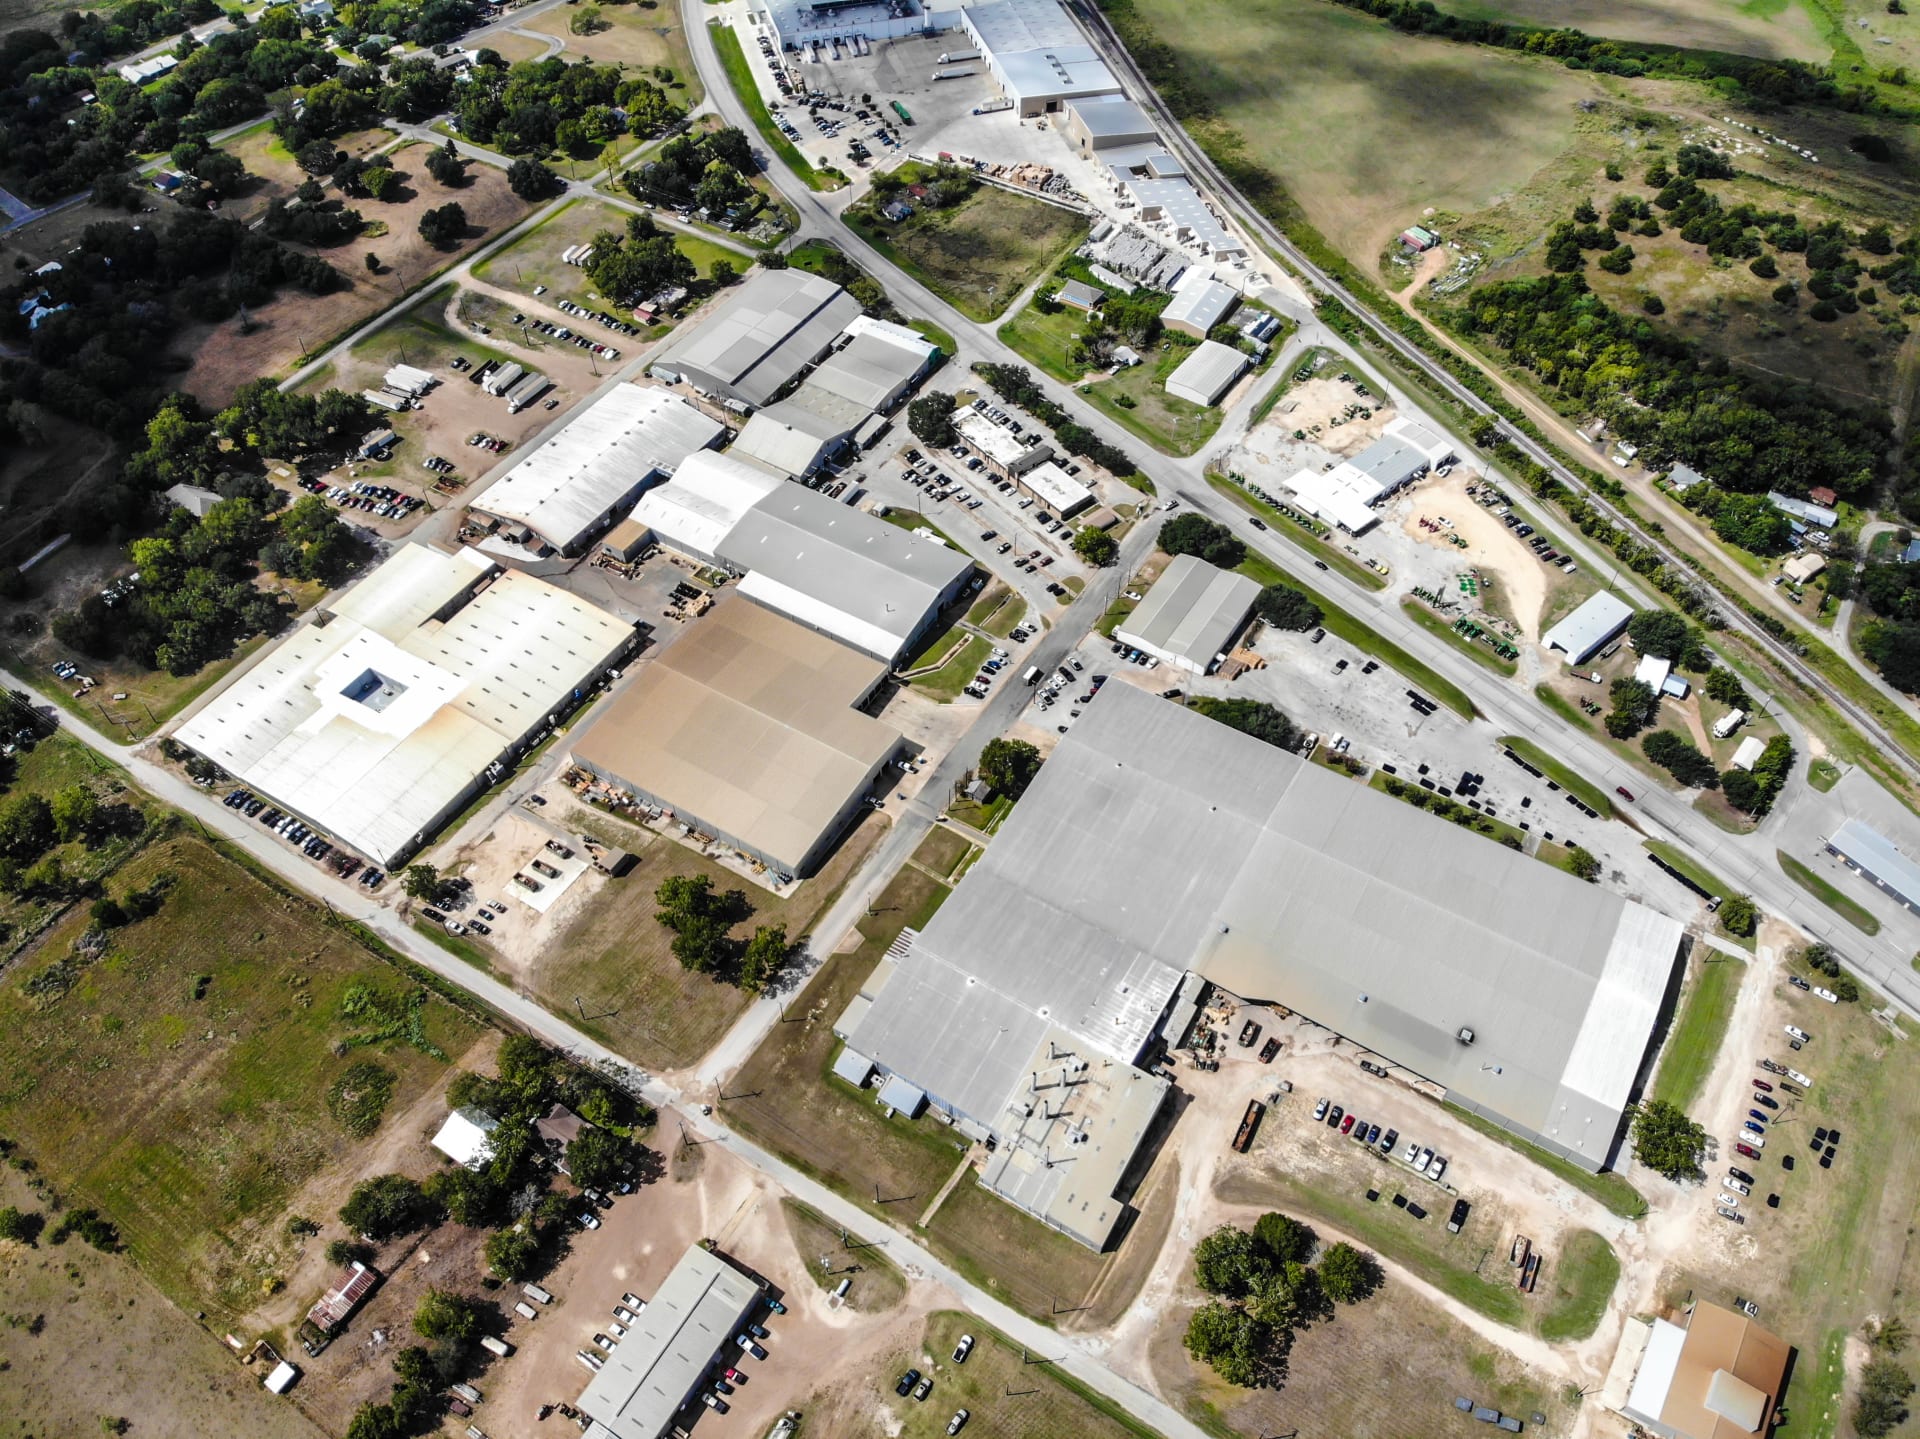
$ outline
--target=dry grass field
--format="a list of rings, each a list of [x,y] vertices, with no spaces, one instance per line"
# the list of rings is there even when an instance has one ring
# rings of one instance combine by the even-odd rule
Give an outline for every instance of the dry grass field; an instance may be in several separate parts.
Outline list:
[[[373,1059],[393,1076],[387,1114],[400,1111],[445,1074],[446,1061],[396,1039],[340,1050],[341,1042],[374,1029],[375,1019],[344,1017],[340,1007],[351,985],[369,986],[396,1007],[418,988],[337,929],[309,902],[288,898],[197,839],[179,837],[151,846],[114,877],[115,894],[170,871],[177,879],[157,916],[113,932],[106,953],[91,961],[73,946],[88,924],[78,908],[15,966],[0,1003],[0,1130],[16,1138],[72,1202],[95,1205],[118,1225],[133,1259],[177,1304],[224,1318],[248,1310],[290,1257],[283,1205],[306,1180],[330,1166],[348,1166],[380,1136],[355,1140],[328,1112],[328,1088],[351,1063]],[[423,998],[419,1034],[455,1059],[474,1044],[481,1027],[441,1000]]]
[[[576,12],[565,7],[549,11],[523,26],[528,33],[552,36],[562,40],[568,60],[587,59],[602,65],[612,64],[639,71],[665,65],[674,75],[667,91],[676,104],[690,108],[700,102],[702,92],[677,7],[664,3],[652,8],[620,4],[604,5],[601,10],[603,28],[588,36],[573,35],[568,27]]]
[[[1438,8],[1449,13],[1526,25],[1577,28],[1589,34],[1623,40],[1822,63],[1831,55],[1831,46],[1824,42],[1811,5],[1795,0],[1438,0]]]
[[[972,319],[993,320],[1071,245],[1084,238],[1088,224],[1078,214],[982,183],[964,201],[948,210],[920,209],[898,225],[858,211],[847,220],[862,237]]]

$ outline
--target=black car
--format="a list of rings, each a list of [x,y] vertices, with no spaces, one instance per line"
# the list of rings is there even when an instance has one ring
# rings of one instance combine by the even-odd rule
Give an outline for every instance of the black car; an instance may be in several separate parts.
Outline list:
[[[1327,1115],[1326,1122],[1330,1127],[1338,1127],[1344,1115],[1343,1107],[1334,1104]]]
[[[424,907],[422,912],[425,917],[436,922],[444,922],[447,917],[443,912],[431,907]]]
[[[910,1369],[899,1378],[896,1384],[896,1393],[903,1398],[911,1393],[921,1377],[918,1370]]]
[[[1756,1182],[1751,1174],[1736,1167],[1730,1167],[1728,1172],[1731,1177],[1750,1186]]]
[[[1798,976],[1789,975],[1788,980],[1789,984],[1804,991],[1810,990],[1811,987],[1808,981]]]

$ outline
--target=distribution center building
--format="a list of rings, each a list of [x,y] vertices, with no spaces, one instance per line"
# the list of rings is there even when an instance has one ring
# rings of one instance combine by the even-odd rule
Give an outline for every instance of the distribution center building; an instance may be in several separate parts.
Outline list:
[[[1154,1041],[1189,970],[1246,1000],[1281,1004],[1447,1090],[1448,1099],[1593,1172],[1611,1162],[1682,948],[1680,922],[1586,884],[1131,685],[1108,685],[1061,741],[993,843],[896,963],[847,1041],[880,1071],[909,1082],[971,1135],[1002,1140],[1030,1118],[1032,1060],[1057,1028],[1109,1083]]]
[[[737,1353],[731,1341],[764,1297],[764,1286],[700,1244],[689,1249],[631,1323],[628,1331],[608,1353],[577,1402],[592,1423],[586,1432],[594,1439],[665,1439],[710,1372]]]
[[[755,270],[708,316],[672,337],[650,364],[649,373],[670,383],[684,383],[743,413],[771,402],[779,392],[829,352],[836,337],[862,313],[860,304],[833,282],[798,269]]]
[[[546,581],[497,565],[470,548],[449,554],[412,542],[262,655],[179,729],[174,737],[326,836],[391,869],[466,803],[496,765],[509,760],[624,656],[636,638],[631,626]]]
[[[1182,670],[1198,675],[1208,674],[1246,623],[1261,587],[1254,579],[1220,569],[1194,555],[1175,556],[1133,612],[1114,630],[1115,638]]]
[[[1564,651],[1571,666],[1580,666],[1625,631],[1635,612],[1626,602],[1607,590],[1593,595],[1543,635],[1542,642],[1546,649]]]
[[[725,427],[669,391],[621,382],[575,413],[561,430],[547,438],[469,504],[472,511],[504,523],[510,539],[539,543],[563,555],[577,555],[647,489],[667,478],[686,457],[715,444],[728,433]]]
[[[1454,456],[1452,445],[1444,436],[1416,421],[1398,417],[1383,427],[1380,437],[1356,455],[1327,471],[1301,470],[1289,482],[1300,508],[1356,536],[1378,521],[1377,504],[1429,470],[1441,466]]]
[[[899,746],[899,734],[858,709],[885,677],[885,666],[736,594],[727,596],[654,658],[586,724],[571,748],[573,762],[613,789],[660,808],[785,877],[809,873],[832,847]]]

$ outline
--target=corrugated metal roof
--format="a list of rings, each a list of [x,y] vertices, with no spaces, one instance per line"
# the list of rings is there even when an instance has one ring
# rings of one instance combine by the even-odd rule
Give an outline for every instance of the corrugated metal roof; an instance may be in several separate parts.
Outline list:
[[[1899,850],[1892,841],[1857,818],[1849,818],[1837,827],[1828,842],[1831,847],[1911,904],[1920,904],[1920,867]],[[1752,737],[1748,737],[1742,747],[1759,743]]]
[[[1219,569],[1193,555],[1175,556],[1139,605],[1118,627],[1115,635],[1162,658],[1177,657],[1204,669],[1244,623],[1260,590],[1259,584],[1248,577]]]
[[[1251,366],[1251,358],[1239,349],[1210,340],[1205,340],[1166,378],[1165,387],[1169,393],[1202,405],[1214,405],[1224,393]]]
[[[827,349],[834,339],[861,311],[861,306],[834,282],[798,269],[758,270],[730,293],[714,311],[673,337],[651,361],[652,369],[684,375],[701,388],[726,394],[754,407],[766,403]]]
[[[1239,302],[1239,296],[1231,287],[1213,280],[1199,277],[1191,271],[1190,276],[1177,292],[1161,315],[1163,323],[1170,326],[1188,326],[1193,333],[1204,335],[1230,315]]]
[[[1543,643],[1546,648],[1560,650],[1568,654],[1570,663],[1579,664],[1623,630],[1632,617],[1634,610],[1624,601],[1606,590],[1593,595],[1544,634]]]
[[[670,482],[643,495],[629,518],[647,526],[664,546],[712,563],[725,538],[752,505],[785,483],[782,479],[735,456],[732,451],[721,453],[702,451],[686,459]]]

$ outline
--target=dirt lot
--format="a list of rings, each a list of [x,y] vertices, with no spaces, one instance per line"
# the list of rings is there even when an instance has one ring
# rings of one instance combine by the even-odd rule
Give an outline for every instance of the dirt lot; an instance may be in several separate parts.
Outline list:
[[[221,147],[241,161],[249,175],[256,177],[246,190],[227,206],[227,213],[249,223],[265,211],[271,200],[289,198],[307,176],[265,121],[259,126],[229,140]],[[393,133],[381,128],[347,134],[332,142],[337,149],[362,159],[393,140]],[[429,194],[440,195],[442,188],[425,177],[424,169],[402,157],[397,162],[403,170],[417,171],[409,178],[414,189],[424,185]],[[351,204],[369,219],[386,219],[389,207],[370,202]],[[415,149],[408,154],[416,160],[421,153]]]
[[[1539,640],[1540,618],[1549,588],[1548,572],[1524,541],[1465,493],[1467,474],[1458,470],[1445,478],[1428,478],[1419,486],[1401,524],[1402,531],[1416,542],[1438,548],[1463,568],[1471,567],[1483,575],[1479,603],[1506,614],[1520,625],[1530,639]],[[1451,522],[1436,529],[1426,529],[1418,523],[1422,519]],[[1449,542],[1448,535],[1457,535],[1468,542],[1464,549]]]
[[[280,374],[294,367],[302,355],[310,354],[421,285],[430,275],[524,216],[529,208],[509,191],[503,172],[479,164],[470,168],[468,185],[450,192],[424,176],[419,146],[399,152],[398,167],[409,175],[409,198],[385,206],[369,201],[355,204],[369,221],[383,221],[389,229],[379,238],[355,240],[322,254],[348,282],[346,289],[318,297],[289,291],[246,315],[247,333],[238,318],[215,325],[183,328],[175,353],[193,358],[180,386],[213,407],[224,404],[242,383],[260,376]],[[417,229],[421,213],[454,198],[469,216],[469,235],[458,249],[441,251],[424,242]],[[382,273],[371,276],[362,262],[366,252],[380,257]]]

